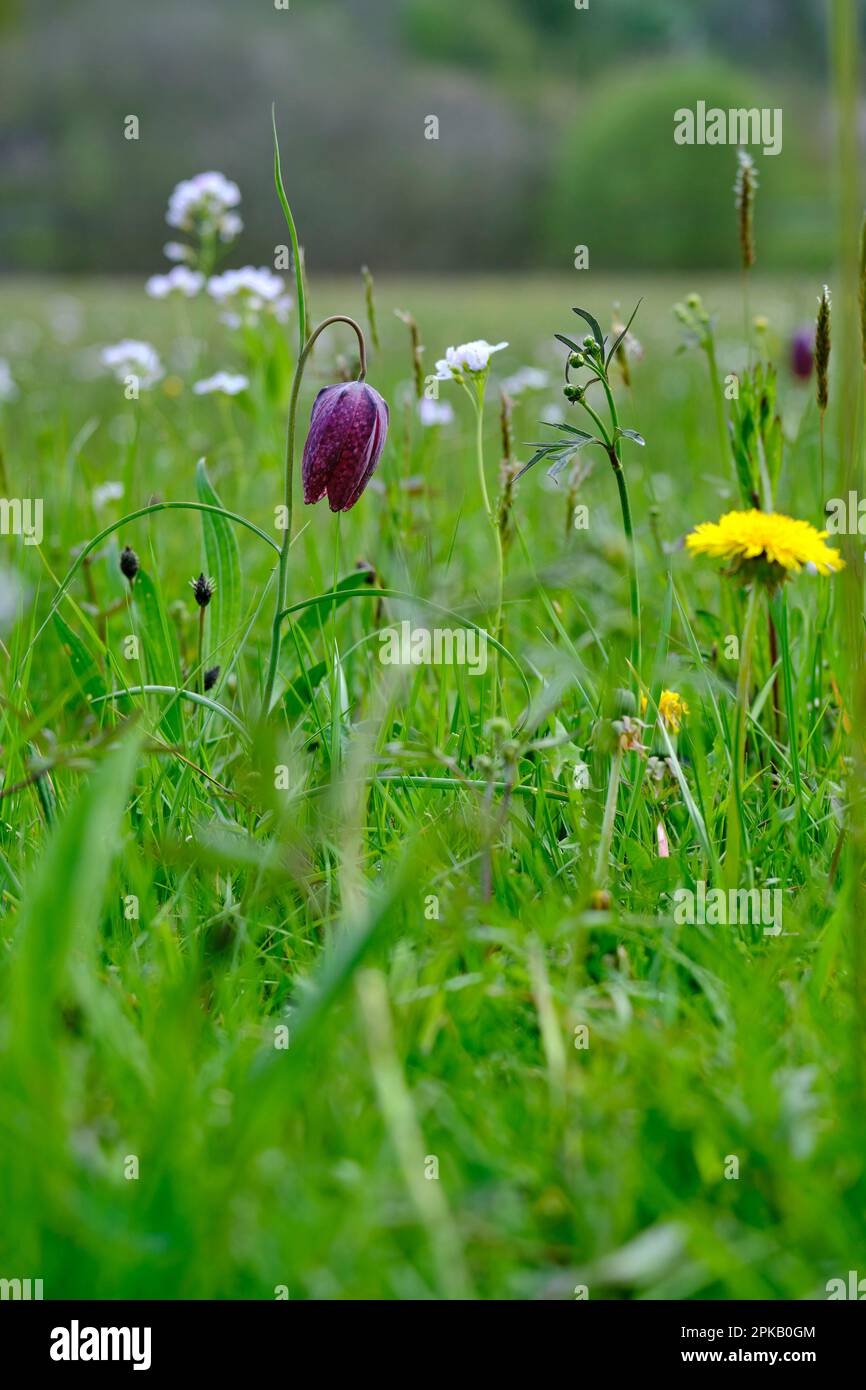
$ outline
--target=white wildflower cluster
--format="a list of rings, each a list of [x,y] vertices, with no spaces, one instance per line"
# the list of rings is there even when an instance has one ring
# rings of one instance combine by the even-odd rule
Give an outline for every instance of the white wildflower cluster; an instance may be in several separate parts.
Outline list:
[[[465,373],[480,374],[488,369],[491,355],[508,347],[507,341],[492,345],[485,340],[474,340],[455,347],[449,347],[444,358],[436,362],[436,380],[450,380]]]
[[[228,270],[210,278],[207,285],[207,292],[223,309],[222,320],[231,327],[254,326],[262,313],[272,315],[280,322],[285,322],[292,305],[292,298],[286,293],[284,280],[266,267],[256,268],[247,266],[236,270]]]
[[[110,370],[118,382],[125,383],[129,377],[135,377],[140,387],[146,389],[152,386],[163,377],[164,371],[157,351],[151,344],[138,340],[126,339],[116,344],[105,347],[101,352],[100,359],[103,366]]]
[[[231,242],[244,227],[240,216],[233,210],[240,204],[241,196],[238,185],[219,172],[210,171],[181,182],[175,187],[169,199],[166,221],[171,226],[184,231],[207,235],[216,234],[222,242]],[[177,249],[180,243],[169,243]]]
[[[179,294],[186,298],[191,298],[198,294],[205,284],[205,276],[185,265],[178,265],[166,274],[158,274],[150,277],[146,283],[146,292],[151,298],[164,299],[173,294]]]
[[[509,396],[516,398],[527,391],[541,391],[546,389],[550,383],[550,373],[533,366],[527,366],[522,368],[501,382],[502,388]]]
[[[98,511],[113,502],[121,500],[124,494],[123,482],[110,480],[99,485],[93,489],[92,498],[94,509]]]
[[[454,412],[450,403],[424,397],[418,401],[417,411],[421,424],[426,428],[434,427],[449,424],[454,420]]]
[[[210,377],[196,382],[193,386],[193,391],[195,395],[223,394],[231,396],[239,394],[248,388],[249,380],[244,374],[234,374],[224,371],[219,371]]]

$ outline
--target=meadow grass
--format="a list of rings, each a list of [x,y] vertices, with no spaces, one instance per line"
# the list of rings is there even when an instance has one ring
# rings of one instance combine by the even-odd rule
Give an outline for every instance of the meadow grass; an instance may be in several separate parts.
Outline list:
[[[786,373],[788,333],[814,316],[816,284],[755,278],[749,301],[769,326],[745,346],[740,281],[606,280],[594,274],[558,280],[381,281],[374,290],[381,348],[370,347],[368,379],[391,403],[391,433],[376,482],[346,516],[297,505],[275,716],[263,718],[293,325],[240,336],[216,325],[213,306],[152,304],[127,283],[4,286],[6,335],[21,393],[0,415],[5,496],[45,498],[45,539],[38,549],[5,537],[4,565],[21,569],[29,594],[3,642],[0,1036],[0,1276],[43,1278],[46,1297],[568,1297],[815,1298],[864,1260],[862,923],[852,914],[847,843],[850,658],[843,649],[838,580],[800,575],[775,604],[775,647],[762,609],[749,684],[744,777],[735,783],[737,666],[725,640],[742,636],[746,599],[715,567],[682,551],[684,533],[739,503],[703,352],[684,352],[672,305],[696,289],[718,320],[714,346],[722,376],[765,356],[779,362],[783,458],[775,495],[780,510],[820,525],[819,419],[813,390]],[[647,440],[623,451],[634,519],[642,604],[643,666],[632,671],[627,554],[611,467],[600,453],[575,496],[589,511],[585,530],[567,525],[568,485],[537,466],[518,482],[507,546],[501,646],[482,677],[455,666],[385,667],[377,632],[393,622],[490,627],[497,601],[494,549],[477,482],[473,412],[457,386],[441,385],[455,423],[425,431],[414,410],[408,333],[394,309],[417,316],[427,372],[448,345],[481,335],[511,345],[493,361],[500,378],[531,361],[552,371],[552,385],[513,404],[514,455],[525,463],[554,402],[565,410],[552,334],[584,332],[570,306],[586,304],[609,330],[615,300],[626,314],[642,295],[630,388],[611,372],[621,423]],[[674,891],[728,881],[732,786],[744,836],[734,886],[781,891],[784,930],[677,922]],[[136,402],[92,366],[87,350],[126,334],[156,343],[170,375]],[[653,702],[664,687],[681,693],[689,712],[673,738],[647,710],[642,740],[667,767],[657,783],[640,752],[619,753],[613,721],[637,681]],[[300,404],[302,438],[313,394],[354,350],[338,329],[317,345]],[[362,283],[311,279],[312,316],[365,312]],[[249,371],[250,391],[233,400],[191,395],[190,381],[222,367]],[[495,497],[501,452],[495,375],[487,388],[484,470]],[[108,532],[57,594],[80,546],[154,499],[212,510],[155,510]],[[218,579],[202,635],[188,581],[201,571]],[[131,587],[118,568],[123,545],[136,550],[142,570]],[[841,476],[833,429],[827,428],[827,478]],[[123,498],[93,500],[107,480],[123,483]],[[221,667],[206,696],[202,668]]]

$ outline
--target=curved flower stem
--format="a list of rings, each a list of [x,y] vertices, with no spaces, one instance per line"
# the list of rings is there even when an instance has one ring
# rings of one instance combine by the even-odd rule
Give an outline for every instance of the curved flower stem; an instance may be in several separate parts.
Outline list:
[[[356,334],[359,346],[360,369],[357,380],[364,381],[366,374],[366,346],[363,331],[355,319],[338,313],[322,320],[310,334],[298,358],[292,384],[288,414],[284,482],[285,527],[279,555],[275,613],[273,622],[270,654],[263,701],[263,713],[266,717],[271,707],[280,653],[282,614],[286,607],[288,568],[288,554],[291,541],[293,510],[293,481],[297,404],[304,370],[315,341],[326,328],[335,323],[347,323]]]

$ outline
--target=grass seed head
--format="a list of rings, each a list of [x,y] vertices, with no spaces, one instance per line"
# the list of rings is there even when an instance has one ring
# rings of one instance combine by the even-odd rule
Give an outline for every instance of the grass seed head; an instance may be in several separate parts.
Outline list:
[[[831,348],[831,304],[829,288],[825,285],[820,297],[816,328],[815,351],[816,383],[817,404],[822,413],[827,410],[829,391],[829,364]]]
[[[735,182],[736,206],[738,214],[739,237],[742,267],[745,271],[751,269],[755,262],[755,251],[753,221],[755,195],[758,184],[758,175],[752,157],[741,148],[738,152],[738,168]]]

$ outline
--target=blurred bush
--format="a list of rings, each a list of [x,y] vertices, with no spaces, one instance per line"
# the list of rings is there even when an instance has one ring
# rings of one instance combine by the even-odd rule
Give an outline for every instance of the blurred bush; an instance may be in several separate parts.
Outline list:
[[[829,205],[829,137],[823,146],[817,94],[800,85],[794,103],[780,83],[719,64],[670,62],[661,66],[623,68],[605,76],[586,93],[555,155],[546,220],[545,250],[566,267],[572,245],[587,244],[592,268],[639,267],[735,267],[739,262],[733,187],[736,170],[736,146],[678,146],[674,141],[674,112],[682,107],[695,110],[698,100],[723,109],[778,107],[783,109],[783,145],[781,153],[766,158],[759,148],[750,148],[759,170],[756,222],[758,257],[761,268],[822,267],[832,247],[832,223]]]
[[[785,72],[814,58],[815,0],[758,0],[735,32],[723,31],[727,0],[625,0],[612,11],[596,5],[577,13],[568,0],[386,0],[291,0],[290,10],[226,0],[149,0],[146,6],[94,0],[45,7],[0,0],[0,87],[3,97],[0,269],[145,273],[160,268],[166,198],[174,183],[203,169],[218,168],[241,184],[246,231],[231,260],[267,263],[286,234],[272,188],[269,103],[277,101],[286,179],[313,271],[352,269],[501,271],[511,267],[567,267],[574,243],[590,244],[593,266],[723,267],[735,263],[732,202],[733,150],[680,148],[673,144],[673,110],[696,101],[785,106],[785,152],[762,164],[757,246],[763,265],[823,265],[827,244],[827,176],[822,107],[803,80],[788,92],[781,77],[697,62],[686,53],[709,42],[715,52],[739,45],[753,63],[793,53]],[[623,59],[630,53],[680,54],[653,68]],[[122,138],[127,114],[140,117],[140,140]],[[423,138],[428,115],[439,119],[439,140]]]

